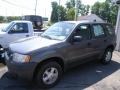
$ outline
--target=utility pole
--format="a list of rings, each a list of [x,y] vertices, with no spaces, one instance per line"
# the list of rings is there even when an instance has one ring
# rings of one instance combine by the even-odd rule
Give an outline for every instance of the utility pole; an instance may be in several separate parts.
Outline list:
[[[118,14],[116,26],[116,30],[117,40],[116,50],[119,51],[120,51],[120,5],[119,7]]]
[[[120,51],[120,0],[115,0],[117,5],[118,5],[119,9],[118,8],[118,13],[116,25],[116,31],[117,39],[116,44],[117,42],[116,49],[118,51]]]
[[[78,0],[75,0],[75,21],[77,21],[78,11]]]
[[[36,0],[35,7],[35,14],[36,16],[37,4],[37,0]]]
[[[5,8],[5,21],[7,22],[8,21],[7,18],[7,8]]]

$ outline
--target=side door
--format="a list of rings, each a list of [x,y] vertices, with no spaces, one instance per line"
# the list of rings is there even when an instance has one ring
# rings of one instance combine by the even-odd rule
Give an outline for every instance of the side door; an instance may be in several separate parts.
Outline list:
[[[7,45],[12,42],[13,42],[22,38],[29,37],[29,35],[28,24],[26,23],[17,23],[13,25],[13,28],[12,26],[8,32],[8,34],[6,34],[5,39],[5,41]]]
[[[68,53],[67,54],[69,58],[70,61],[68,62],[73,63],[70,65],[75,65],[73,64],[75,61],[75,64],[78,64],[78,62],[81,63],[85,62],[87,59],[85,59],[91,57],[91,52],[92,48],[90,46],[89,48],[90,36],[91,38],[90,29],[90,25],[88,24],[81,24],[83,25],[78,25],[74,32],[73,33],[72,37],[71,35],[72,40],[72,44],[68,45],[70,46],[66,48],[66,49]]]
[[[92,33],[91,44],[92,42],[91,47],[92,49],[93,47],[92,55],[93,53],[94,58],[98,58],[101,52],[104,52],[106,46],[108,41],[107,42],[107,37],[105,31],[105,30],[102,24],[92,24],[91,35]]]

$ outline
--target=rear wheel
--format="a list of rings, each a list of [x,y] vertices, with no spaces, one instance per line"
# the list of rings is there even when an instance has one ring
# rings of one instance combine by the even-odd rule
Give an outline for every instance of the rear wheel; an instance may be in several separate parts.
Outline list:
[[[38,85],[42,88],[50,88],[56,85],[60,79],[60,78],[62,74],[62,69],[60,65],[56,62],[49,62],[47,63],[43,65],[42,65],[37,74],[36,79]]]
[[[112,55],[113,51],[111,48],[110,48],[106,49],[106,50],[104,54],[102,59],[101,60],[102,64],[107,64],[111,62]]]

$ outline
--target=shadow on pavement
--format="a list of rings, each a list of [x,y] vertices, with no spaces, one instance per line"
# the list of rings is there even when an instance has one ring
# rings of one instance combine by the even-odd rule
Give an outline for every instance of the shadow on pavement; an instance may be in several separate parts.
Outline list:
[[[79,90],[84,89],[96,83],[97,82],[98,82],[115,72],[119,69],[120,69],[120,63],[114,61],[110,62],[112,63],[108,65],[104,65],[97,63],[99,62],[92,61],[94,62],[90,62],[71,69],[65,73],[64,74],[61,80],[58,84],[58,85],[51,89],[52,90],[76,90],[78,89],[75,88],[80,88],[77,90]],[[13,78],[8,74],[10,73],[5,73],[0,80],[0,90],[42,90],[38,88],[37,89],[35,85],[32,85],[32,84],[20,79]]]

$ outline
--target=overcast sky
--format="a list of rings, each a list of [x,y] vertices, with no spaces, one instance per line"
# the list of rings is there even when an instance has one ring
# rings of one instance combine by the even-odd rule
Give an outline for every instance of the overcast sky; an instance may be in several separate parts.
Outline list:
[[[0,17],[1,15],[6,16],[15,16],[28,15],[32,15],[36,12],[34,10],[35,8],[35,4],[36,0],[4,0],[0,0]],[[51,13],[51,2],[54,1],[60,1],[58,0],[37,0],[38,1],[37,6],[37,15],[40,15],[46,17],[50,17]],[[106,0],[81,0],[83,4],[87,4],[92,5],[97,1],[101,1],[102,2]],[[65,6],[65,4],[67,0],[59,0],[61,1],[61,5]]]

